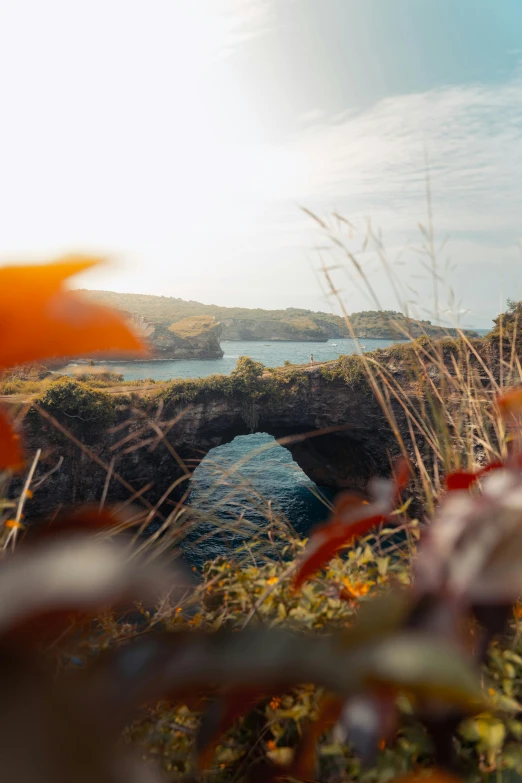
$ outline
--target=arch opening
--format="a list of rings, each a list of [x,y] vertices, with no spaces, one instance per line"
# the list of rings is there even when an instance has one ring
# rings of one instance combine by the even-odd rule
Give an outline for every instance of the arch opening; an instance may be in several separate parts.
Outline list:
[[[188,505],[191,511],[194,528],[187,537],[185,552],[187,559],[196,565],[218,556],[229,557],[239,548],[243,547],[243,553],[249,561],[261,559],[266,545],[274,558],[274,547],[284,547],[292,533],[302,536],[308,535],[309,529],[327,518],[333,495],[333,491],[316,486],[294,460],[291,451],[278,444],[273,435],[263,432],[235,436],[230,442],[211,448],[192,475]]]

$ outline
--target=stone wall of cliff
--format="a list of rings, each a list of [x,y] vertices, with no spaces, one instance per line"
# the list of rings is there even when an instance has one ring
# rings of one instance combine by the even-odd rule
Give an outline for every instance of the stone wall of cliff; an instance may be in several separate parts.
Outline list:
[[[136,491],[140,497],[139,503],[155,504],[177,480],[182,481],[163,502],[164,512],[172,508],[172,503],[187,487],[189,473],[211,449],[236,437],[253,432],[265,432],[284,440],[284,445],[308,476],[319,485],[339,489],[345,487],[364,489],[370,476],[389,474],[389,454],[396,452],[394,437],[366,381],[360,375],[349,382],[343,376],[326,377],[319,367],[277,374],[265,373],[259,378],[216,376],[198,381],[186,381],[169,384],[159,394],[132,399],[91,390],[69,379],[52,384],[39,407],[58,422],[58,426],[34,409],[26,416],[24,437],[32,454],[38,447],[43,449],[39,472],[43,474],[61,461],[59,469],[49,476],[26,509],[30,515],[46,512],[60,504],[100,500],[107,477],[107,467],[111,466],[108,500],[126,500]],[[166,431],[165,440],[157,437],[157,426]],[[182,463],[189,467],[185,481]],[[68,437],[61,428],[66,429],[72,437]]]
[[[278,319],[257,319],[225,318],[223,322],[222,338],[226,340],[262,341],[303,341],[326,342],[331,335],[327,329],[310,318],[302,317],[288,320]]]
[[[366,378],[360,357],[350,356],[322,365],[266,370],[258,363],[244,357],[232,375],[172,381],[144,394],[106,394],[65,378],[50,385],[38,405],[44,416],[33,407],[26,417],[24,438],[31,454],[41,447],[40,475],[60,462],[60,467],[46,480],[28,506],[28,513],[38,513],[76,501],[97,501],[102,494],[110,465],[109,500],[125,500],[137,492],[141,503],[161,504],[167,512],[187,487],[191,472],[210,450],[240,435],[258,432],[271,434],[290,450],[295,461],[316,484],[337,490],[344,488],[364,490],[370,477],[389,474],[391,458],[398,453],[397,441]],[[422,379],[413,366],[420,346],[409,344],[375,352],[371,358],[383,367],[390,387],[401,388],[410,399],[424,399]],[[497,378],[500,365],[498,351],[493,344],[477,341],[467,358],[487,385],[489,376],[482,371],[484,366]],[[417,453],[412,450],[407,414],[400,399],[389,396],[398,431],[411,455],[431,454],[429,445],[417,436]],[[458,344],[450,339],[439,346],[436,362],[423,370],[430,383],[437,383],[440,355],[451,370]]]
[[[134,315],[129,313],[129,318],[134,328],[144,336],[152,351],[151,359],[166,360],[220,358],[224,355],[220,345],[222,326],[214,317],[186,318],[169,327],[163,324],[150,321],[142,316]]]

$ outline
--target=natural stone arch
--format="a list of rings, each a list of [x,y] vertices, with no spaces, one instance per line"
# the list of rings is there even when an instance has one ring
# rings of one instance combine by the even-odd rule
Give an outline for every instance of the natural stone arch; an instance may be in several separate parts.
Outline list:
[[[297,463],[315,484],[337,490],[345,488],[364,490],[371,475],[389,475],[390,458],[398,449],[396,440],[369,386],[364,382],[349,384],[341,378],[327,378],[317,368],[302,373],[296,384],[285,386],[281,394],[256,395],[229,387],[226,380],[206,386],[202,381],[193,396],[167,398],[162,409],[162,419],[176,421],[167,434],[168,448],[163,443],[152,451],[128,450],[128,444],[115,451],[111,448],[121,434],[111,435],[111,428],[95,433],[88,448],[107,464],[115,457],[115,471],[138,491],[150,484],[145,497],[153,506],[183,472],[172,456],[173,449],[191,469],[215,446],[230,442],[235,436],[263,431],[282,441]],[[31,450],[44,446],[49,466],[54,465],[59,454],[64,457],[62,469],[51,476],[26,510],[37,513],[47,512],[58,504],[100,500],[107,474],[86,453],[64,438],[60,444],[49,449],[49,436],[37,415],[28,420],[26,438]],[[130,491],[115,479],[110,481],[108,501],[127,500]],[[167,511],[181,495],[185,485],[181,484],[166,504]],[[143,419],[128,422],[129,429],[142,427]],[[404,434],[408,430],[400,418],[401,410],[395,414]],[[151,417],[157,408],[157,402],[150,405]]]

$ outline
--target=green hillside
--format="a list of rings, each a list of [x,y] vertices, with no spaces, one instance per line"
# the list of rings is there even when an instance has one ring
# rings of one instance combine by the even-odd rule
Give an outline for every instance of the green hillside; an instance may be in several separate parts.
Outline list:
[[[444,328],[433,324],[428,320],[417,320],[404,316],[401,312],[391,311],[364,311],[353,313],[350,317],[352,324],[357,335],[362,338],[402,339],[411,338],[416,338],[422,335],[433,337],[450,336],[456,336],[458,330],[450,328]],[[464,330],[469,337],[479,337],[478,333],[468,330]]]
[[[221,338],[225,340],[288,340],[325,341],[330,338],[340,338],[350,336],[344,319],[331,313],[319,312],[296,308],[273,310],[225,307],[172,297],[84,290],[83,294],[100,302],[144,318],[151,322],[164,325],[170,328],[184,319],[192,319],[184,326],[174,327],[182,330],[203,328],[204,320],[195,321],[204,317],[215,318],[222,323]],[[442,328],[425,321],[407,318],[401,313],[390,311],[363,311],[350,315],[357,336],[362,338],[401,339],[414,338],[424,334],[434,337],[455,335],[457,330]],[[478,337],[476,333],[468,331],[468,335]]]

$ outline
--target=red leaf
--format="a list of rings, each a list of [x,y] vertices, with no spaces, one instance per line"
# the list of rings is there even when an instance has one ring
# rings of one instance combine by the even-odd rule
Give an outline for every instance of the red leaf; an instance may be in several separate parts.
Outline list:
[[[341,523],[335,519],[318,530],[311,538],[307,553],[301,563],[294,580],[294,590],[299,589],[306,580],[334,556],[340,548],[347,545],[356,537],[364,534],[374,526],[381,523],[386,518],[382,515],[375,515],[356,520],[350,525]]]
[[[207,770],[214,751],[221,737],[235,722],[239,717],[249,711],[267,695],[258,689],[260,688],[252,687],[230,693],[224,696],[213,704],[210,709],[203,717],[196,741],[198,767],[202,771]]]
[[[411,471],[411,467],[409,461],[405,457],[401,456],[395,460],[393,467],[393,477],[397,494],[398,494],[404,489],[405,489],[409,481]]]
[[[23,465],[23,454],[19,436],[15,433],[10,420],[3,410],[0,410],[0,469],[8,468],[14,470],[19,470]]]
[[[461,471],[450,474],[446,477],[445,484],[446,491],[455,491],[468,489],[470,487],[475,483],[478,478],[479,474],[477,473]]]
[[[314,780],[316,776],[316,743],[323,734],[336,723],[339,718],[343,705],[342,699],[332,696],[326,696],[322,701],[317,719],[310,724],[305,730],[297,750],[294,761],[288,773],[288,777],[303,781]]]
[[[352,492],[347,492],[339,495],[335,501],[334,514],[335,517],[339,518],[344,515],[346,511],[351,511],[364,505],[368,505],[368,503],[363,496]]]
[[[101,509],[87,505],[61,515],[51,522],[33,526],[29,529],[24,541],[32,542],[72,533],[95,533],[101,530],[114,527],[123,520],[113,511],[106,508]]]
[[[470,472],[462,471],[449,474],[446,478],[445,485],[446,491],[455,491],[468,489],[479,479],[483,476],[492,471],[504,468],[506,466],[501,462],[494,462],[475,472]]]

